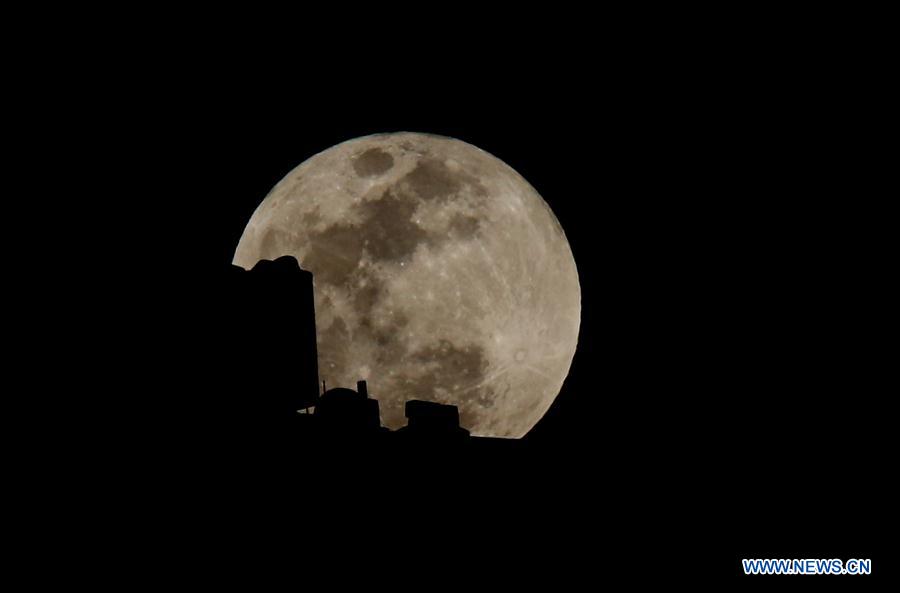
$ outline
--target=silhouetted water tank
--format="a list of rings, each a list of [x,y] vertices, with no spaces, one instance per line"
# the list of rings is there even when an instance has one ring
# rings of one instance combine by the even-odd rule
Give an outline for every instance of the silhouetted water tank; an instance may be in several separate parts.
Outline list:
[[[326,391],[319,400],[315,409],[315,415],[322,428],[330,430],[362,432],[378,430],[381,426],[380,421],[380,408],[377,400],[368,398],[365,381],[359,383],[360,392],[345,388],[336,388]]]
[[[456,406],[420,400],[411,400],[406,402],[405,410],[408,423],[406,427],[401,428],[398,432],[403,432],[409,435],[424,436],[431,436],[443,438],[448,437],[464,437],[469,435],[468,430],[460,427],[458,410]]]

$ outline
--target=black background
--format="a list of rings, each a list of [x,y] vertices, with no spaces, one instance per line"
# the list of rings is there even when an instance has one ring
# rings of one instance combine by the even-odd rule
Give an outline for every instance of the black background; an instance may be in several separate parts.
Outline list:
[[[411,131],[446,135],[471,143],[502,159],[525,177],[551,206],[572,245],[582,289],[582,321],[577,354],[560,396],[515,459],[490,461],[517,468],[511,481],[480,484],[484,506],[455,528],[463,554],[448,564],[487,567],[494,583],[531,579],[504,551],[528,549],[525,559],[547,565],[542,583],[559,586],[567,578],[738,578],[740,557],[874,558],[875,572],[889,570],[876,548],[886,517],[887,373],[891,359],[883,307],[889,277],[883,122],[879,110],[887,87],[879,63],[883,39],[863,22],[818,14],[719,15],[709,13],[527,14],[458,5],[396,12],[382,7],[354,18],[333,13],[191,16],[145,34],[138,55],[123,60],[122,101],[108,102],[123,126],[115,132],[131,165],[129,179],[148,194],[126,211],[141,232],[130,237],[146,263],[116,262],[141,300],[146,347],[178,353],[155,357],[146,388],[165,386],[161,416],[182,414],[192,394],[177,385],[213,390],[228,381],[228,374],[185,380],[181,335],[202,303],[204,287],[231,259],[244,225],[270,188],[301,161],[344,140],[376,132]],[[404,570],[415,563],[393,539],[407,534],[401,509],[377,527]],[[321,493],[296,502],[298,513],[315,512]],[[340,532],[350,541],[374,542],[352,529]],[[382,483],[371,496],[389,501]],[[227,324],[228,312],[209,308]]]

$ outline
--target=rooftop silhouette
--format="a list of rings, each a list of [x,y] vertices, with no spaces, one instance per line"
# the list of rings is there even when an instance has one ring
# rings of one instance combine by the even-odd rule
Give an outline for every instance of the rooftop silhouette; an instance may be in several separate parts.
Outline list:
[[[230,384],[230,392],[217,401],[226,409],[219,414],[225,416],[231,429],[247,434],[258,432],[265,440],[303,438],[396,440],[400,442],[420,441],[448,445],[472,441],[497,441],[505,439],[473,438],[465,427],[460,426],[460,415],[456,406],[426,400],[431,394],[420,394],[423,399],[407,401],[405,407],[407,425],[394,432],[382,426],[377,394],[369,394],[366,381],[360,378],[355,390],[342,386],[330,388],[320,382],[318,375],[313,275],[301,268],[293,256],[282,256],[273,261],[261,260],[249,272],[237,266],[229,266],[222,291],[228,307],[238,317],[237,330],[220,344],[227,367],[235,371],[237,376]]]
[[[405,408],[408,425],[398,430],[404,437],[417,436],[427,439],[439,439],[448,441],[469,438],[469,431],[459,426],[459,414],[456,406],[418,400],[411,400],[406,402]]]

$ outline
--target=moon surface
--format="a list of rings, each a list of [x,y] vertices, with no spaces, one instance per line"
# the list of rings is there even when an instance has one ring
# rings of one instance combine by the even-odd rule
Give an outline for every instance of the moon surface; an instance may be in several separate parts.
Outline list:
[[[540,420],[560,391],[576,350],[580,320],[580,288],[575,262],[563,230],[547,204],[527,181],[498,158],[457,139],[416,133],[390,133],[349,140],[313,156],[291,171],[272,189],[253,214],[238,244],[233,263],[249,270],[258,260],[290,255],[313,274],[320,378],[330,387],[354,387],[358,379],[367,379],[370,396],[379,399],[383,424],[394,430],[406,424],[404,402],[414,398],[459,406],[460,424],[476,436],[522,437]]]

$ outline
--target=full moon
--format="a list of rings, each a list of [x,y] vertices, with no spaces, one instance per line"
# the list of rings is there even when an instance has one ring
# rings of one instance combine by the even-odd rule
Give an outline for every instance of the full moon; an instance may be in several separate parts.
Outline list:
[[[246,226],[232,262],[248,270],[259,260],[291,255],[314,276],[319,375],[331,387],[354,387],[357,380],[367,379],[370,396],[379,399],[383,424],[393,430],[405,425],[405,401],[418,398],[458,406],[461,425],[476,436],[521,438],[540,420],[557,396],[568,373],[576,349],[580,320],[580,287],[573,255],[561,226],[547,204],[526,180],[498,158],[458,139],[415,133],[390,133],[352,139],[309,158],[285,176],[262,201]]]

